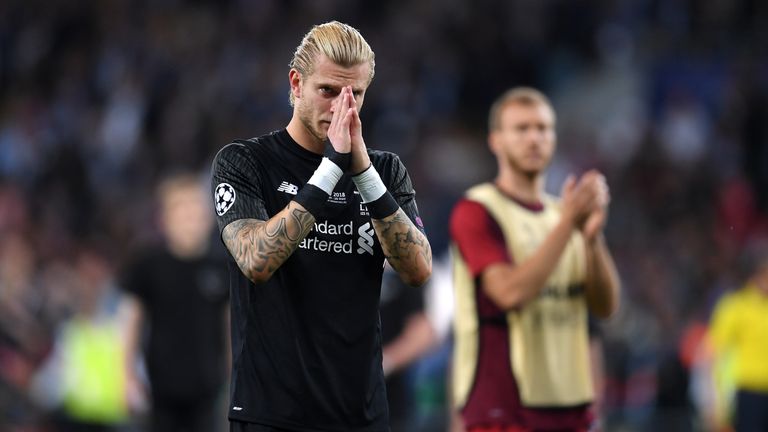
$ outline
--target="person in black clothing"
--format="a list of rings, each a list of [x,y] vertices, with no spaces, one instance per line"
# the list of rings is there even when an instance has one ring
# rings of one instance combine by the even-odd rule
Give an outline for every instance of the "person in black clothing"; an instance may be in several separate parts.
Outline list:
[[[418,214],[413,186],[404,165],[394,153],[367,149],[358,112],[374,73],[374,54],[358,30],[335,21],[312,27],[296,49],[289,73],[290,93],[293,115],[286,128],[253,139],[236,141],[222,148],[213,161],[212,186],[221,237],[231,255],[230,267],[233,361],[229,414],[231,431],[388,431],[388,410],[382,365],[381,334],[378,307],[384,259],[408,285],[422,286],[431,274],[432,253]]]
[[[390,427],[392,432],[405,432],[415,429],[416,411],[415,389],[413,381],[413,371],[409,368],[438,343],[438,337],[425,308],[424,290],[406,286],[390,269],[385,269],[381,290],[380,309],[382,328],[382,363],[385,376],[389,409]]]
[[[161,182],[158,194],[161,226],[166,243],[141,252],[125,270],[121,285],[127,294],[121,306],[126,325],[126,346],[129,401],[135,401],[137,394],[144,393],[135,372],[136,359],[141,343],[142,327],[146,325],[148,331],[144,357],[150,385],[151,410],[150,423],[152,431],[173,432],[210,432],[218,429],[225,413],[219,399],[225,383],[227,370],[228,290],[223,262],[209,246],[213,221],[208,195],[197,177],[181,173]]]

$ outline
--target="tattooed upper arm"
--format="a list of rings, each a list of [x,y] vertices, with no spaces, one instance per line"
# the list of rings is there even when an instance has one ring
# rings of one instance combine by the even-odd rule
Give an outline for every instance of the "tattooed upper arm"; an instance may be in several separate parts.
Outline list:
[[[234,221],[227,225],[222,232],[222,238],[227,248],[244,275],[255,283],[261,283],[269,279],[274,272],[288,259],[303,238],[308,234],[312,227],[315,219],[309,212],[295,202],[291,202],[286,208],[267,221],[252,219],[242,219]]]
[[[241,270],[249,279],[254,280],[254,276],[251,270],[252,254],[250,250],[253,246],[254,242],[255,232],[263,229],[265,221],[254,219],[239,219],[228,224],[222,231],[222,240],[233,258]]]

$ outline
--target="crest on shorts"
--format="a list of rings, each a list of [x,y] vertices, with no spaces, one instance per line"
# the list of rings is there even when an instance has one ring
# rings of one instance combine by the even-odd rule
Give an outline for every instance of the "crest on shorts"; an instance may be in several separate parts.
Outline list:
[[[234,189],[229,183],[220,183],[215,190],[214,196],[216,211],[219,216],[224,215],[233,205],[236,199],[236,194]]]

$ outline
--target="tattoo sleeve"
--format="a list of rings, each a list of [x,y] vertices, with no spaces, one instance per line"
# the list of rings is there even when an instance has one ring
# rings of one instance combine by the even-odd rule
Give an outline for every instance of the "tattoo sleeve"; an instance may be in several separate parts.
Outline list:
[[[404,281],[410,285],[417,286],[423,285],[431,274],[432,260],[432,254],[431,247],[425,235],[415,226],[402,209],[398,209],[394,214],[381,220],[373,219],[373,224],[386,258],[389,263],[399,274]]]
[[[315,221],[314,217],[300,205],[292,201],[287,207],[265,222],[257,219],[242,219],[232,222],[225,227],[222,233],[224,243],[241,270],[253,283],[260,283],[268,280],[277,269],[284,263],[310,231]]]

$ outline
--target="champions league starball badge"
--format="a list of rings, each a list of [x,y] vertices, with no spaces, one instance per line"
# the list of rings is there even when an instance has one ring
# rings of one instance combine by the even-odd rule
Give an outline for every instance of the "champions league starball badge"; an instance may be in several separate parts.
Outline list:
[[[227,183],[221,183],[216,187],[214,195],[216,211],[219,216],[223,215],[231,208],[235,201],[236,197],[235,191],[233,187]]]

